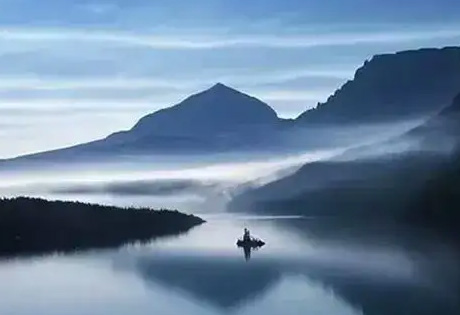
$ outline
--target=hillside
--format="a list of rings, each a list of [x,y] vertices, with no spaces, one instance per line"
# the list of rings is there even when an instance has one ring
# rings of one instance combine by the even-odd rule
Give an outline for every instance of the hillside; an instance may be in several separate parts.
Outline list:
[[[126,157],[141,156],[181,154],[214,153],[234,151],[251,151],[264,150],[277,147],[281,143],[277,139],[279,130],[284,128],[285,121],[277,117],[276,113],[271,107],[257,99],[219,83],[210,88],[189,97],[178,104],[155,112],[140,119],[130,130],[117,132],[103,139],[66,148],[18,157],[2,162],[48,162],[53,163],[59,161],[66,162],[95,162]]]
[[[309,149],[351,146],[368,142],[368,138],[392,129],[387,124],[402,124],[418,119],[425,119],[447,106],[460,87],[460,47],[447,47],[440,49],[422,49],[375,56],[356,71],[354,79],[347,82],[331,96],[325,103],[303,113],[295,120],[280,119],[269,105],[251,96],[219,83],[206,90],[190,96],[177,104],[149,114],[139,120],[131,129],[114,133],[103,139],[66,148],[24,156],[1,162],[0,167],[12,167],[11,161],[19,165],[35,162],[48,162],[52,164],[58,162],[100,162],[141,157],[208,155],[215,153],[273,153],[302,152]],[[357,125],[367,128],[368,132],[360,132]]]
[[[460,85],[460,47],[448,47],[440,49],[425,49],[405,51],[389,54],[377,55],[365,62],[363,66],[357,70],[353,79],[347,82],[332,95],[325,103],[321,103],[315,108],[302,113],[297,119],[297,123],[306,125],[319,124],[347,124],[383,122],[402,120],[424,117],[434,113],[448,105],[457,92]]]
[[[374,217],[401,217],[423,193],[426,183],[450,162],[452,152],[438,146],[433,146],[433,143],[449,143],[451,147],[458,147],[460,137],[459,96],[457,96],[451,105],[419,127],[405,135],[391,141],[404,143],[415,138],[419,141],[418,149],[394,153],[392,152],[366,156],[365,152],[375,152],[388,143],[379,143],[362,148],[359,153],[364,157],[356,158],[356,150],[332,160],[307,164],[293,175],[252,190],[235,197],[228,207],[233,211],[252,211],[264,213],[319,215]],[[455,145],[450,141],[457,136]]]
[[[163,109],[142,118],[129,132],[138,135],[177,136],[192,135],[198,135],[202,136],[209,132],[231,132],[246,127],[257,125],[265,125],[276,124],[279,120],[275,111],[268,105],[257,99],[220,83],[217,83],[209,89],[189,97],[177,105]],[[108,138],[120,137],[120,134],[114,134]]]

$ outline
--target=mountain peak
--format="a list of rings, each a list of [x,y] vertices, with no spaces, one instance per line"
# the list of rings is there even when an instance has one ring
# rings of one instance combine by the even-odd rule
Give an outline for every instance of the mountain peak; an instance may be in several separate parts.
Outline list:
[[[338,124],[388,122],[415,119],[429,116],[450,104],[460,85],[460,47],[448,47],[439,49],[435,48],[404,51],[390,54],[376,55],[357,70],[353,79],[347,82],[330,96],[326,102],[318,104],[316,108],[306,111],[300,115],[298,120],[303,123],[326,124]]]
[[[190,96],[174,106],[160,110],[144,117],[133,127],[132,131],[138,131],[143,134],[162,135],[184,135],[213,133],[239,129],[244,126],[267,125],[272,125],[277,123],[279,119],[275,111],[267,104],[253,97],[221,83],[217,83],[208,89]]]
[[[219,82],[215,84],[209,89],[232,89],[232,88],[220,82]]]
[[[245,94],[229,86],[219,82],[215,84],[212,87],[207,90],[203,91],[206,92],[224,93],[233,92],[231,93]]]

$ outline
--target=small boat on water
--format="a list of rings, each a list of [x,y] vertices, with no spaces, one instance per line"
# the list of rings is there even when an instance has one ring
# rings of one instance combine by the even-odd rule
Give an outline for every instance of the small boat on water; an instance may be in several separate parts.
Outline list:
[[[263,241],[257,238],[252,237],[250,234],[249,230],[245,228],[243,238],[237,240],[236,245],[239,247],[245,247],[256,248],[264,246],[266,243]]]
[[[239,247],[249,247],[254,248],[261,247],[265,245],[265,242],[259,239],[258,239],[253,238],[249,240],[245,240],[239,239],[237,240],[236,245]]]

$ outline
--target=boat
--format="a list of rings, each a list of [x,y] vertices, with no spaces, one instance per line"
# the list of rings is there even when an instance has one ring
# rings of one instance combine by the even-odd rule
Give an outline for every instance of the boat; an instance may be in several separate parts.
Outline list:
[[[244,232],[243,237],[237,240],[236,244],[238,247],[251,248],[256,248],[261,247],[265,245],[265,242],[257,238],[253,237],[250,235],[250,231],[246,228],[244,228]]]
[[[247,240],[239,239],[237,240],[236,245],[239,247],[245,247],[256,248],[264,246],[266,243],[263,241],[259,239],[253,238],[249,239],[245,239]]]

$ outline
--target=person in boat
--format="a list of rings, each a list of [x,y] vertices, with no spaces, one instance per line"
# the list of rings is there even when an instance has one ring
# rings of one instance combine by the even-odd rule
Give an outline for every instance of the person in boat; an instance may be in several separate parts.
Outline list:
[[[244,228],[243,241],[249,241],[251,240],[250,231],[246,228]]]

